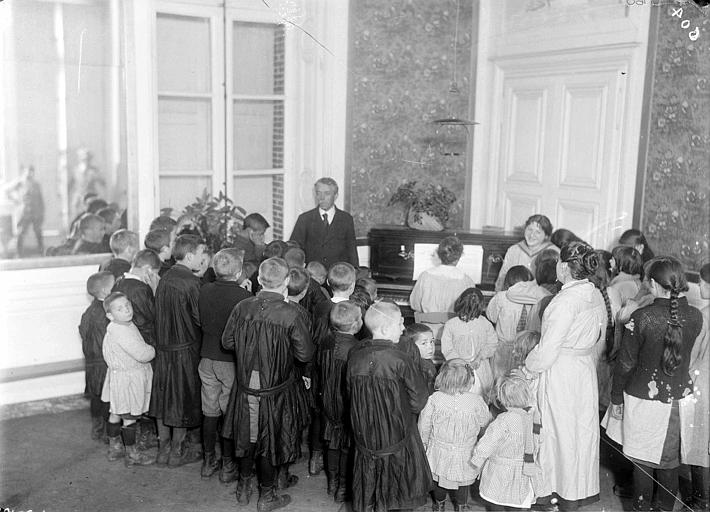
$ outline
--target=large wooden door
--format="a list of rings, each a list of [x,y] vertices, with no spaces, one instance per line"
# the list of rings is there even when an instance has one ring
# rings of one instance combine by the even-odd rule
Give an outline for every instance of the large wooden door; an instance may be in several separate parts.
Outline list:
[[[563,22],[551,10],[546,23],[542,23],[544,15],[537,11],[538,24],[505,11],[510,2],[490,3],[482,0],[482,18],[497,27],[483,42],[481,51],[486,57],[479,66],[476,119],[482,121],[481,130],[476,133],[474,160],[474,182],[483,191],[480,223],[497,225],[510,229],[522,225],[529,214],[540,213],[547,215],[555,226],[570,229],[597,247],[607,247],[620,230],[629,227],[632,216],[642,94],[645,46],[636,40],[642,35],[620,31],[612,38],[609,27],[593,16],[567,19]],[[569,31],[571,26],[585,38],[559,37],[555,30]],[[624,11],[609,3],[606,14],[615,15],[624,23]],[[586,4],[568,0],[583,10]]]

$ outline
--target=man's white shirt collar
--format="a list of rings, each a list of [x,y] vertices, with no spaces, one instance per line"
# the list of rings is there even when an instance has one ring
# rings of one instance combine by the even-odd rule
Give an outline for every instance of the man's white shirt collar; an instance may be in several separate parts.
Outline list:
[[[319,207],[319,215],[322,219],[323,215],[326,214],[328,215],[328,223],[331,225],[336,211],[336,209],[334,205],[328,210],[323,210]]]

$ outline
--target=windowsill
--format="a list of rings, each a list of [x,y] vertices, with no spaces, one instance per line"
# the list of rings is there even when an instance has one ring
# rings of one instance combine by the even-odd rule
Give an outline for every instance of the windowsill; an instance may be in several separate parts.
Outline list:
[[[41,257],[21,259],[12,259],[0,260],[0,271],[6,271],[36,269],[45,268],[68,267],[90,265],[98,265],[111,257],[111,253],[100,253],[102,254],[79,255],[45,257]]]

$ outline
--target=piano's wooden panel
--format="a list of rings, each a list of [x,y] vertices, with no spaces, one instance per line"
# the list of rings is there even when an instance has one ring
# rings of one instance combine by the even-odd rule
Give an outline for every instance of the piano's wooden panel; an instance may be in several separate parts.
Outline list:
[[[434,232],[417,230],[403,226],[387,226],[373,227],[368,235],[370,250],[370,266],[373,278],[378,282],[378,292],[380,296],[392,299],[402,307],[405,317],[411,315],[408,299],[414,284],[412,278],[414,266],[413,257],[415,243],[439,243],[444,237],[456,235],[464,245],[481,245],[483,249],[482,276],[481,283],[476,286],[483,292],[487,304],[494,292],[495,281],[502,264],[503,258],[508,248],[516,243],[523,237],[519,234],[500,231],[446,231]]]

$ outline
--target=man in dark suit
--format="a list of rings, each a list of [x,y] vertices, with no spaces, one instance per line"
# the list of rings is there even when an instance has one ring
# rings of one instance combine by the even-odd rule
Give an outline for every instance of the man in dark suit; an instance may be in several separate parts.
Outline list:
[[[292,233],[290,239],[299,243],[305,252],[307,262],[318,261],[328,268],[336,262],[348,262],[356,268],[359,267],[353,220],[350,214],[335,207],[334,203],[338,195],[338,185],[332,178],[326,177],[318,180],[314,187],[314,193],[318,207],[304,213],[299,216]]]

